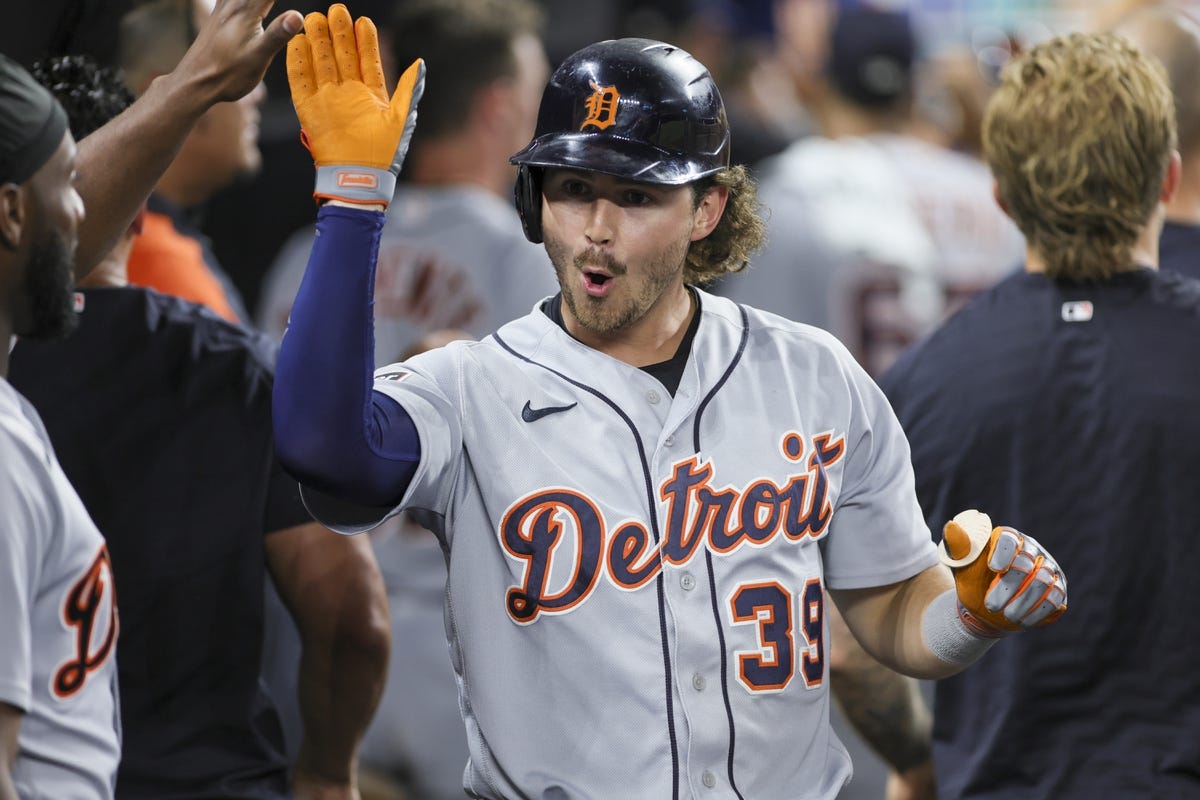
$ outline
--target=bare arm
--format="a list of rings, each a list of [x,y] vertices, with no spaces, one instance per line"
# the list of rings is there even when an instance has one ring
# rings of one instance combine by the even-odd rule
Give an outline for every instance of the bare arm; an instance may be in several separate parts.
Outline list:
[[[886,586],[854,590],[829,590],[848,626],[866,652],[885,665],[905,675],[917,678],[932,679],[950,676],[962,670],[966,664],[948,662],[941,659],[928,647],[923,630],[923,620],[926,609],[934,598],[955,587],[949,567],[939,564],[928,568],[907,580]]]
[[[269,534],[266,539],[268,562],[276,587],[296,622],[302,642],[299,698],[305,730],[298,761],[294,787],[297,798],[357,798],[355,780],[357,749],[379,701],[385,683],[390,644],[390,625],[386,591],[367,536],[340,536],[313,522]]]
[[[873,658],[861,647],[834,606],[829,609],[831,640],[830,675],[832,691],[841,709],[855,729],[883,760],[895,770],[901,772],[928,759],[932,721],[917,682],[886,667]]]
[[[258,85],[275,53],[303,23],[298,11],[283,12],[264,29],[262,23],[275,0],[220,0],[175,71],[154,81],[144,95],[125,112],[79,142],[77,188],[85,203],[86,217],[80,228],[76,264],[76,279],[82,278],[111,250],[178,151],[197,120],[214,103],[241,98]]]
[[[18,737],[21,721],[23,715],[21,711],[8,703],[0,702],[0,800],[18,800],[11,773],[18,751]]]
[[[831,638],[829,671],[833,695],[844,715],[856,731],[891,768],[887,796],[888,800],[932,800],[934,793],[930,755],[932,719],[917,682],[882,665],[865,651],[852,634],[834,605],[827,606]]]

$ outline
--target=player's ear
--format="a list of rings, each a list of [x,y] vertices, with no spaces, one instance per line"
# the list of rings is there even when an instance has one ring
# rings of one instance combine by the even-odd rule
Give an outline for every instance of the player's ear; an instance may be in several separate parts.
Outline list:
[[[993,197],[999,208],[1003,211],[1006,216],[1010,216],[1007,206],[1001,195],[997,179],[993,179],[992,184],[992,191]]]
[[[0,185],[0,245],[9,250],[15,250],[19,247],[23,230],[27,223],[28,214],[26,194],[19,185],[9,182]]]
[[[1160,195],[1160,202],[1167,204],[1172,200],[1179,186],[1181,179],[1182,167],[1181,154],[1177,151],[1173,150],[1171,156],[1164,178],[1162,188]]]
[[[693,227],[690,241],[697,241],[709,235],[718,224],[722,216],[728,200],[728,186],[713,186],[708,188],[698,200],[694,214]]]

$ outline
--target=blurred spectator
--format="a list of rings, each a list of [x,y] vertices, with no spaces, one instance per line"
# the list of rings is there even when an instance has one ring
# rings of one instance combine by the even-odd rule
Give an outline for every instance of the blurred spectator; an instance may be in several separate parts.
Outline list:
[[[804,45],[811,50],[799,62],[823,54],[822,80],[806,89],[822,134],[797,141],[761,168],[761,197],[770,214],[767,246],[748,270],[727,279],[720,289],[734,299],[830,330],[846,344],[870,373],[878,374],[901,349],[929,330],[964,296],[986,286],[1015,268],[1021,253],[1020,235],[994,204],[988,170],[978,160],[928,143],[909,134],[918,46],[908,13],[857,6],[839,10],[823,46]]]
[[[230,322],[249,323],[250,319],[238,291],[216,261],[209,242],[199,229],[198,217],[210,196],[240,176],[257,170],[262,162],[257,143],[259,111],[265,93],[261,86],[238,101],[216,104],[201,118],[158,183],[149,202],[141,236],[135,242],[128,266],[129,281],[206,306]],[[131,88],[140,96],[155,78],[172,71],[194,40],[198,27],[210,14],[203,0],[153,0],[134,9],[121,20],[119,63]]]
[[[259,681],[263,631],[262,586],[268,569],[303,633],[300,703],[308,726],[294,783],[297,793],[351,789],[356,748],[382,690],[388,641],[383,584],[366,541],[336,535],[310,520],[295,485],[274,459],[270,420],[273,348],[266,338],[219,319],[200,306],[126,284],[124,265],[138,229],[135,223],[107,259],[83,281],[75,303],[81,311],[77,334],[58,342],[21,341],[12,352],[11,380],[41,412],[64,469],[105,536],[122,602],[118,667],[123,728],[117,798],[290,798],[278,718]],[[78,56],[38,66],[37,75],[60,99],[81,139],[118,112],[130,99],[118,77]]]
[[[525,0],[412,0],[399,5],[386,33],[392,44],[391,63],[406,66],[419,56],[426,61],[426,89],[419,106],[420,120],[384,226],[377,268],[375,306],[376,353],[385,365],[429,332],[457,327],[478,338],[530,310],[536,301],[557,291],[553,270],[543,248],[526,241],[511,198],[515,171],[507,159],[531,137],[548,65],[537,33],[540,20],[536,7]],[[313,228],[297,233],[285,246],[265,281],[258,320],[264,330],[277,337],[282,334],[312,246]]]
[[[1192,18],[1168,5],[1136,11],[1118,23],[1116,30],[1163,63],[1172,87],[1183,172],[1178,189],[1166,208],[1166,218],[1159,244],[1160,269],[1178,272],[1200,278],[1200,79],[1200,28]]]

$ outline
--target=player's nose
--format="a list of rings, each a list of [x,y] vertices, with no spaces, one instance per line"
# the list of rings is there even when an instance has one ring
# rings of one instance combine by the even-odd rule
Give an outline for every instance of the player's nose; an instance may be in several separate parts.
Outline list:
[[[604,198],[597,198],[590,205],[584,232],[590,243],[597,244],[606,244],[612,240],[616,227],[616,216],[620,210],[616,204]]]

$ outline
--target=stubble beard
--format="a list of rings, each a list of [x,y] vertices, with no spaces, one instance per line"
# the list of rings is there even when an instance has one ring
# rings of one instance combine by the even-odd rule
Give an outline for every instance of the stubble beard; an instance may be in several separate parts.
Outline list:
[[[546,236],[546,249],[554,267],[564,301],[573,318],[587,331],[602,337],[610,337],[629,328],[641,320],[662,297],[681,270],[690,241],[673,242],[658,253],[639,274],[631,278],[628,266],[599,251],[587,251],[573,256],[565,244]],[[625,284],[620,290],[605,297],[593,297],[580,287],[578,276],[589,265],[602,267]]]

